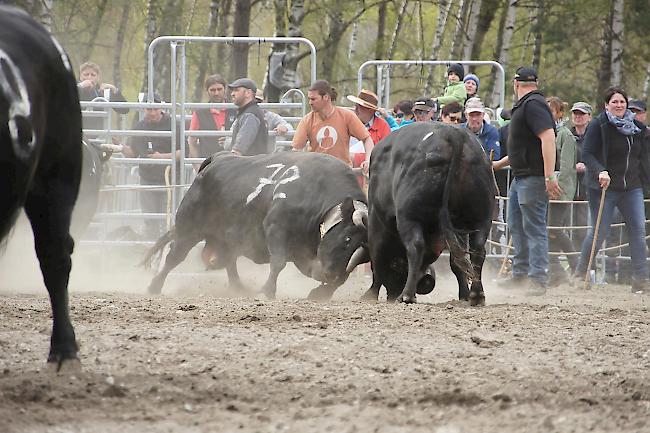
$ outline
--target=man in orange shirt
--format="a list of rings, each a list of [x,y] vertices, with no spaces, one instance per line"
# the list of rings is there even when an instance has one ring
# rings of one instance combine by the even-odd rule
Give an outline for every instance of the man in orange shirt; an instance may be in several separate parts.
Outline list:
[[[292,145],[294,150],[302,150],[309,141],[309,151],[329,154],[351,165],[349,150],[350,136],[355,137],[364,143],[366,157],[361,168],[367,173],[370,156],[373,146],[373,141],[366,127],[352,111],[341,108],[334,105],[337,95],[336,91],[326,80],[318,80],[313,83],[308,92],[308,99],[312,111],[301,120],[294,135]]]

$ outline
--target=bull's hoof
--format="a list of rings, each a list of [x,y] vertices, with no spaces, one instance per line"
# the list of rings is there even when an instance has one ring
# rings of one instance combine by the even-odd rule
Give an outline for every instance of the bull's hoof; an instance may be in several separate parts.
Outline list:
[[[481,294],[470,293],[469,298],[470,306],[484,306],[485,304],[485,296],[482,292]]]
[[[416,297],[416,295],[410,295],[402,293],[397,299],[397,302],[405,303],[408,304],[415,303],[417,302]]]
[[[416,289],[416,294],[426,295],[432,292],[435,286],[436,281],[434,276],[430,274],[425,274],[418,282]]]
[[[58,361],[48,361],[47,365],[47,369],[50,373],[55,374],[74,374],[78,373],[82,371],[82,365],[79,359],[75,357],[76,358],[71,358],[65,359]]]
[[[370,288],[361,296],[360,300],[365,301],[377,301],[379,293],[372,288]]]
[[[311,300],[322,301],[330,300],[332,298],[333,292],[327,285],[321,283],[321,285],[312,290],[308,295],[307,299]]]
[[[260,291],[260,293],[264,295],[268,300],[274,300],[276,297],[276,290],[275,288],[271,288],[264,286]]]
[[[152,295],[160,295],[161,293],[162,287],[162,283],[157,281],[158,280],[154,278],[150,284],[148,288],[148,293]]]
[[[77,356],[78,349],[76,343],[66,348],[59,346],[55,349],[51,349],[47,359],[49,370],[55,373],[75,372],[81,370],[81,364]]]

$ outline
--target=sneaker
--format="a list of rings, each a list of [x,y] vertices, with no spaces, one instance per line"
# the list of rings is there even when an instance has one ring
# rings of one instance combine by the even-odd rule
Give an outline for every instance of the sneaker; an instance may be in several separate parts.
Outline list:
[[[546,294],[547,289],[547,285],[537,280],[531,279],[528,285],[528,289],[526,293],[526,295],[531,296],[542,296]]]
[[[550,287],[554,287],[566,283],[570,283],[570,278],[566,271],[559,265],[551,265],[548,272],[549,276],[549,280],[548,285]]]
[[[514,275],[508,278],[497,280],[496,282],[500,287],[508,289],[521,289],[525,288],[527,283],[528,279],[526,275]]]

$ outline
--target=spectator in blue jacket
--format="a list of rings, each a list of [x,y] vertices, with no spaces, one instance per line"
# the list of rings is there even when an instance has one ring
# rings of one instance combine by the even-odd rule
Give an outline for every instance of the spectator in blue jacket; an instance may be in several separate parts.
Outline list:
[[[487,156],[490,156],[490,152],[493,151],[492,160],[500,160],[500,150],[499,133],[497,129],[484,120],[485,110],[484,103],[478,98],[474,97],[467,100],[465,107],[465,113],[468,121],[462,125],[472,132],[477,135]]]

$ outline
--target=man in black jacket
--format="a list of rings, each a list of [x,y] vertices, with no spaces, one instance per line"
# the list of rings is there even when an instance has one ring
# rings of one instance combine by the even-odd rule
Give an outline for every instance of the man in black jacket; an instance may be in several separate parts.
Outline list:
[[[268,153],[268,130],[263,111],[257,104],[255,97],[257,86],[253,80],[246,78],[241,78],[228,85],[231,90],[231,98],[233,103],[239,107],[237,117],[233,126],[233,132],[231,144],[231,152],[237,155],[243,155],[247,156],[259,154]]]
[[[192,116],[189,131],[199,130],[204,131],[222,131],[230,129],[235,119],[237,113],[235,109],[227,109],[207,108],[205,109],[197,109]],[[190,151],[190,157],[199,157],[204,158],[220,151],[224,150],[223,145],[226,137],[197,137],[191,136],[188,140]],[[226,81],[219,74],[209,75],[205,81],[204,85],[208,98],[208,103],[224,103],[228,102],[226,96]]]
[[[538,90],[537,73],[533,67],[521,67],[516,71],[513,86],[519,101],[513,106],[509,127],[508,156],[494,163],[494,168],[499,169],[510,164],[514,178],[509,191],[508,216],[508,224],[513,242],[514,250],[511,285],[516,286],[529,286],[531,295],[545,295],[548,279],[548,256],[547,215],[548,199],[558,197],[561,191],[555,173],[556,148],[555,143],[555,122],[543,96]]]

